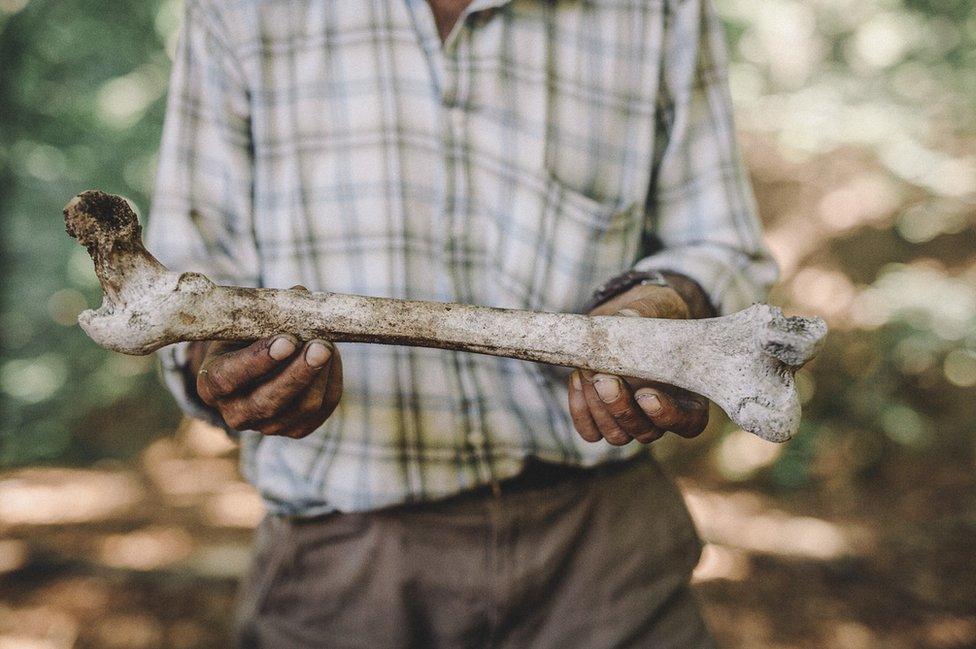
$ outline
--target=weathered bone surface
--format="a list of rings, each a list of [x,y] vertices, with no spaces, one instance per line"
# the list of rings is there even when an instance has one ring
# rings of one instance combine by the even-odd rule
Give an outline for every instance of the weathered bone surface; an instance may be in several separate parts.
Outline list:
[[[302,338],[412,345],[469,351],[586,369],[673,384],[709,397],[743,428],[771,441],[786,441],[796,432],[801,414],[793,373],[815,354],[827,328],[820,318],[784,317],[780,309],[759,303],[729,316],[700,320],[668,320],[615,316],[585,316],[293,290],[259,289],[219,286],[200,274],[171,272],[143,248],[138,220],[123,198],[89,190],[75,197],[63,210],[68,233],[88,248],[105,296],[101,308],[82,312],[78,321],[90,337],[102,347],[129,354],[147,354],[170,343],[197,340],[252,340],[288,331]]]

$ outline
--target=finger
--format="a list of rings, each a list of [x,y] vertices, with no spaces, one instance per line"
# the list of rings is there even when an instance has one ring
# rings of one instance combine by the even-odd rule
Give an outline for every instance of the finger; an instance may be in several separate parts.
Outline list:
[[[592,417],[584,395],[582,381],[579,371],[577,370],[570,375],[568,390],[569,406],[572,421],[578,433],[586,442],[598,442],[602,436]]]
[[[685,425],[676,429],[675,432],[682,437],[691,438],[701,434],[708,425],[709,417],[709,402],[705,397],[690,392],[682,391],[672,397],[677,403],[679,407],[685,414]]]
[[[609,443],[616,446],[622,446],[631,441],[631,437],[624,432],[616,421],[607,410],[606,406],[600,398],[593,384],[594,379],[592,373],[584,372],[582,376],[583,393],[591,415],[597,427],[604,438]]]
[[[688,393],[686,397],[680,398],[653,387],[645,387],[638,390],[635,396],[638,404],[656,426],[661,429],[674,432],[684,437],[693,437],[701,433],[707,424],[708,418],[708,412],[707,401],[702,397]]]
[[[327,376],[326,368],[331,355],[331,349],[322,341],[311,341],[306,344],[302,354],[297,355],[277,374],[248,393],[237,398],[243,408],[249,410],[249,418],[254,421],[262,421],[291,415],[296,410],[295,403],[299,396],[309,391],[316,381],[323,384]]]
[[[634,438],[645,433],[655,427],[636,402],[629,386],[618,377],[606,374],[595,374],[593,378],[593,385],[598,395],[605,406],[608,413],[613,417],[620,429],[630,437]]]
[[[264,423],[257,428],[266,435],[282,435],[294,438],[301,438],[313,432],[330,416],[337,406],[342,390],[342,368],[341,357],[333,347],[330,360],[327,365],[313,380],[304,393],[300,395],[287,414],[272,421]]]
[[[323,420],[331,416],[337,407],[341,398],[344,383],[343,374],[343,366],[341,356],[335,348],[333,348],[333,354],[329,369],[329,375],[327,379],[325,395],[322,401],[320,408],[319,413]]]
[[[295,412],[297,417],[306,419],[310,418],[317,419],[320,423],[324,418],[322,414],[326,398],[329,394],[329,384],[332,379],[335,366],[342,364],[331,344],[323,341],[312,341],[327,347],[329,354],[328,364],[307,389],[300,397],[295,404]]]
[[[280,367],[281,362],[291,356],[297,350],[297,340],[291,335],[280,335],[259,340],[241,349],[219,354],[208,354],[203,363],[197,379],[198,394],[209,403],[235,393],[242,389],[257,379]]]

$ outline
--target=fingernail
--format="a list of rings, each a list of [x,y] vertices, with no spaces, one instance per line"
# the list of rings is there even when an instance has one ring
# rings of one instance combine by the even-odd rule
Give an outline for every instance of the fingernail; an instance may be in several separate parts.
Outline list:
[[[274,360],[279,361],[284,359],[294,353],[296,346],[294,342],[287,337],[282,336],[275,339],[269,347],[269,354]]]
[[[580,377],[578,372],[574,372],[571,376],[571,380],[573,389],[578,391],[582,389],[582,385]]]
[[[660,413],[663,409],[663,405],[660,399],[656,394],[649,392],[645,392],[636,395],[636,399],[645,412],[652,415]]]
[[[311,342],[308,347],[305,354],[306,363],[311,367],[321,367],[329,360],[331,353],[327,346],[320,342]]]
[[[615,401],[619,397],[620,391],[620,386],[619,382],[616,378],[608,376],[598,376],[594,382],[594,386],[598,394],[603,402],[608,403]]]
[[[642,317],[640,312],[635,309],[631,308],[624,308],[617,311],[616,315],[631,317]]]

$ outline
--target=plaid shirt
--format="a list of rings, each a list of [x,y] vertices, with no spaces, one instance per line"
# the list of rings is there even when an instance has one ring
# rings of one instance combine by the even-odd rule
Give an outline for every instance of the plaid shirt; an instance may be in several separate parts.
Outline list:
[[[580,2],[474,0],[443,45],[425,0],[188,0],[174,66],[148,237],[151,249],[172,269],[200,271],[223,283],[318,290],[565,312],[580,311],[597,285],[629,268],[670,270],[696,279],[723,313],[761,299],[777,272],[763,244],[751,194],[735,143],[727,85],[724,34],[708,0],[596,0]],[[585,443],[574,431],[567,407],[565,370],[521,361],[440,350],[343,343],[345,391],[337,411],[318,431],[300,441],[242,432],[242,468],[274,512],[303,515],[359,510],[442,497],[517,474],[527,457],[587,466],[632,456],[640,447]],[[162,351],[167,380],[189,413],[217,420],[182,391],[183,346]]]

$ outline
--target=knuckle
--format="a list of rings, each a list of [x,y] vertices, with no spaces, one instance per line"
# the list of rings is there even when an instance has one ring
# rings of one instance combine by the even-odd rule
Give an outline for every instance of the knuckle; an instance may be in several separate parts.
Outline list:
[[[603,431],[603,436],[611,445],[618,446],[624,445],[630,441],[630,437],[624,433],[621,429],[615,427]]]
[[[639,426],[641,415],[633,408],[628,405],[622,407],[610,409],[610,413],[621,427],[625,429],[632,429]]]
[[[275,400],[271,397],[266,395],[256,395],[251,398],[247,411],[255,419],[261,419],[268,418],[275,414],[277,407]]]
[[[255,426],[269,418],[264,413],[256,408],[253,403],[248,402],[241,407],[242,417],[246,426]]]
[[[231,393],[237,388],[237,382],[233,372],[229,371],[226,366],[221,364],[209,369],[205,374],[209,385],[210,391],[213,395],[220,396],[226,395]]]
[[[312,376],[302,367],[291,366],[280,376],[279,380],[283,390],[288,391],[294,391],[306,386],[310,383]],[[304,365],[304,362],[298,365]]]
[[[299,402],[297,410],[301,415],[308,416],[314,415],[320,412],[326,404],[326,394],[324,389],[315,389],[308,392]]]
[[[242,412],[237,409],[232,409],[221,413],[224,420],[231,428],[239,430],[245,427],[248,421]]]

